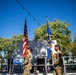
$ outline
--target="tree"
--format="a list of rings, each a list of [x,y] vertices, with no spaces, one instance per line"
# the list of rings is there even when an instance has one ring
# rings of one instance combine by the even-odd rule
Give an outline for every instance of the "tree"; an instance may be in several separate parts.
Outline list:
[[[4,58],[12,56],[14,57],[16,54],[17,49],[18,51],[18,41],[22,41],[23,37],[23,35],[21,34],[19,35],[13,35],[13,38],[7,39],[9,38],[0,38],[0,54],[3,50],[4,52]]]
[[[69,49],[68,46],[70,44],[71,40],[70,36],[71,32],[68,28],[68,26],[71,26],[66,22],[62,22],[59,20],[57,20],[53,22],[49,22],[49,25],[52,32],[53,37],[51,38],[54,40],[60,39],[61,41],[62,46],[64,54],[63,52],[63,55],[66,55]],[[35,37],[34,36],[34,40],[46,40],[47,35],[46,28],[47,30],[46,25],[45,23],[44,25],[43,25],[39,28],[36,29],[34,33]],[[58,43],[59,45],[59,40]]]
[[[73,56],[76,56],[76,33],[74,33],[73,39],[75,40],[71,43],[73,43],[73,49],[72,47],[71,51],[73,54]]]

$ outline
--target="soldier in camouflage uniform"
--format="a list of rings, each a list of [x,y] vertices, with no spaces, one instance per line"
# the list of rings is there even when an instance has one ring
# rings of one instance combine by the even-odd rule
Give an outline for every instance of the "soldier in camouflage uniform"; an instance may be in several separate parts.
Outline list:
[[[63,65],[62,54],[60,50],[60,47],[57,45],[55,45],[55,49],[56,53],[54,54],[52,58],[54,67],[53,75],[63,75]]]
[[[32,68],[32,53],[31,52],[32,50],[29,46],[27,53],[24,58],[24,71],[23,75],[30,75],[30,71]]]

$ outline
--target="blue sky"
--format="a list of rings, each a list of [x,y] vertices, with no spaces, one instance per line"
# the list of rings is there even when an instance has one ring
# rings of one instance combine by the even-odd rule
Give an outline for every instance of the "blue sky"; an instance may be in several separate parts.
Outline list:
[[[48,16],[50,21],[54,21],[54,19],[58,19],[62,21],[67,21],[71,26],[68,28],[71,30],[71,34],[74,34],[72,33],[76,32],[76,20],[75,22],[76,18],[76,0],[18,0],[21,4],[22,2],[22,4],[41,24],[42,25],[46,23],[46,16]],[[5,38],[12,38],[12,35],[15,34],[19,35],[19,34],[23,33],[24,27],[25,17],[27,18],[28,34],[28,36],[30,40],[33,39],[34,35],[34,31],[35,29],[40,27],[36,21],[34,21],[34,19],[30,16],[28,14],[25,10],[23,10],[21,6],[18,4],[16,0],[0,0],[0,37]]]

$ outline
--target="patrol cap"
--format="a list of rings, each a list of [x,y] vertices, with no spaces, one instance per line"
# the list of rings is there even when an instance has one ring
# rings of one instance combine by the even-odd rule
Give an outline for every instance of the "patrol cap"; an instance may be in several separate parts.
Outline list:
[[[33,51],[34,50],[30,47],[27,48],[31,50],[29,51]]]

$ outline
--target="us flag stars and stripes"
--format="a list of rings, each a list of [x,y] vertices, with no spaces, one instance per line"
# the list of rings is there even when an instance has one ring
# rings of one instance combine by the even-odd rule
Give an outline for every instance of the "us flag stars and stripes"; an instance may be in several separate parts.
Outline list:
[[[28,46],[28,33],[27,29],[26,20],[25,21],[24,30],[23,43],[23,52],[22,56],[24,57],[26,55]]]

